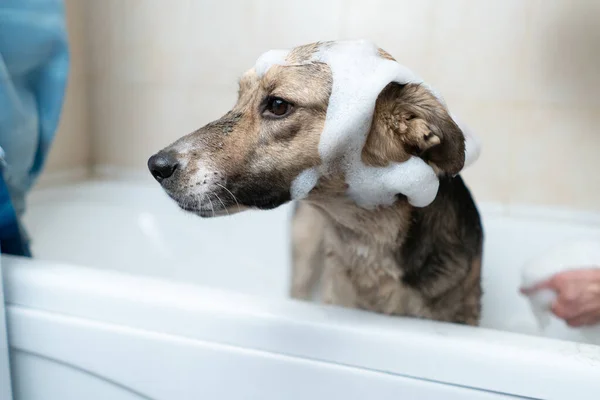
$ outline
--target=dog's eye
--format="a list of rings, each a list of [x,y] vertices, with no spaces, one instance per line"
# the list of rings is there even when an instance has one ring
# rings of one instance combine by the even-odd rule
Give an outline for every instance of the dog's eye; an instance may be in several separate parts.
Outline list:
[[[277,97],[273,97],[268,100],[267,105],[265,111],[268,115],[279,117],[285,116],[290,111],[292,107],[290,103],[282,99]]]

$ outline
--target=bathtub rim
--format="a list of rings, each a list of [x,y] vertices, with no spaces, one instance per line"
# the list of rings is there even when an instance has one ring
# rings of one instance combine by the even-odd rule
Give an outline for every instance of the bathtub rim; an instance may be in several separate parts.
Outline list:
[[[590,393],[600,391],[600,347],[483,328],[475,328],[407,318],[393,318],[361,311],[298,302],[290,299],[268,299],[222,290],[117,272],[44,261],[2,256],[7,308],[37,310],[177,336],[333,363],[476,389],[537,398],[568,398],[571,387]]]

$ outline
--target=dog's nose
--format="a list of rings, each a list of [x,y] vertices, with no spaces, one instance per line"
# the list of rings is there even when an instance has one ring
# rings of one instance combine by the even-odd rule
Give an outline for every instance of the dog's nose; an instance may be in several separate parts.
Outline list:
[[[178,166],[178,161],[172,154],[159,152],[149,158],[148,163],[148,167],[151,173],[155,179],[159,182],[172,176]]]

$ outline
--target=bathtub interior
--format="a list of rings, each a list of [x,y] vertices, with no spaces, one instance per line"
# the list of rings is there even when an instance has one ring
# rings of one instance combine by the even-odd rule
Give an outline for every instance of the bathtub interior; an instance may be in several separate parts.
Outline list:
[[[155,184],[143,182],[117,182],[94,181],[34,191],[31,197],[25,223],[33,239],[32,246],[36,258],[152,276],[271,298],[287,298],[289,279],[289,242],[288,225],[292,206],[284,206],[272,211],[249,212],[213,219],[202,219],[179,210]],[[482,327],[580,342],[597,343],[600,339],[570,328],[555,318],[544,332],[540,331],[525,299],[518,292],[523,262],[565,239],[594,235],[600,237],[600,219],[597,215],[569,212],[553,209],[537,209],[480,204],[486,233],[483,268],[483,283],[484,291]]]

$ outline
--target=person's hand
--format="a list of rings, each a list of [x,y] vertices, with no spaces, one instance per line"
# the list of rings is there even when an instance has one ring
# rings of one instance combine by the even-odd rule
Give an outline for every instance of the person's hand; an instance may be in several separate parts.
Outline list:
[[[571,270],[559,273],[547,280],[530,288],[524,288],[520,291],[526,295],[533,293],[538,290],[543,289],[550,289],[556,291],[557,297],[552,306],[552,312],[559,318],[565,320],[568,325],[572,327],[578,327],[597,324],[600,323],[600,268],[587,269]]]

